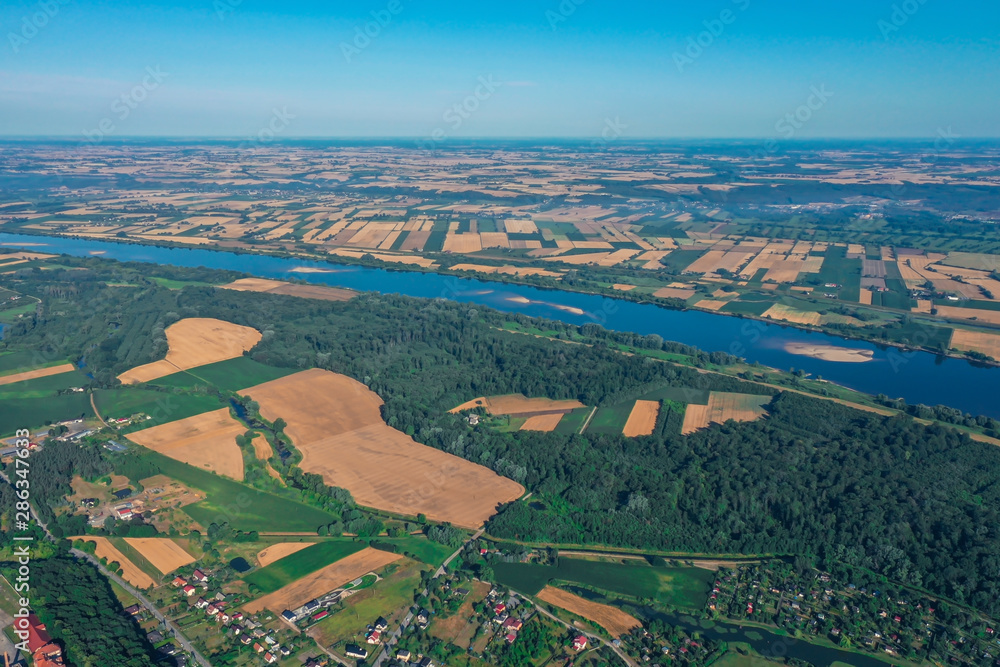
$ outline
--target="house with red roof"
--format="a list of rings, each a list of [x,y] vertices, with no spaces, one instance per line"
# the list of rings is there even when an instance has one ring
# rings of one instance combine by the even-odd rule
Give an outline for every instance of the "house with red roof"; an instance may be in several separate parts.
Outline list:
[[[573,642],[573,648],[578,651],[582,651],[586,649],[588,644],[588,640],[586,636],[580,635],[575,638]]]
[[[34,613],[28,616],[28,645],[35,667],[61,667],[65,664],[60,646],[52,641],[45,627]]]

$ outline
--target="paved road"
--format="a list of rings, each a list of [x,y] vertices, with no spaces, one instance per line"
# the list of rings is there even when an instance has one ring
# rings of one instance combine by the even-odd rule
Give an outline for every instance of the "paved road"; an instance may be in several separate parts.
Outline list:
[[[414,616],[411,610],[406,616],[395,631],[390,635],[383,646],[383,649],[376,658],[372,667],[382,667],[383,663],[391,657],[392,648],[396,645],[405,630],[413,620]],[[474,534],[446,559],[443,564],[435,573],[433,578],[435,579],[445,574],[447,566],[457,557],[458,557],[467,544],[476,540],[484,533],[485,529],[482,528]],[[429,593],[429,589],[425,588],[421,594],[425,596]]]
[[[173,623],[169,621],[157,610],[155,606],[129,584],[103,567],[99,561],[91,555],[75,549],[71,549],[71,553],[78,558],[83,558],[95,565],[102,574],[121,586],[132,595],[162,623],[171,629],[175,638],[182,647],[194,657],[195,661],[205,667],[213,666],[195,649],[179,629]],[[49,540],[56,541],[45,524],[39,518],[33,507],[30,508],[31,514],[35,521],[43,530]],[[0,472],[0,477],[6,483],[11,484],[5,472]]]
[[[200,654],[175,624],[165,617],[144,595],[118,576],[105,568],[96,557],[76,549],[72,549],[71,553],[78,558],[84,559],[96,566],[101,573],[126,590],[162,624],[170,629],[174,637],[186,652],[190,653],[198,663],[205,667],[212,667],[210,662]]]
[[[593,642],[600,643],[614,651],[623,662],[630,667],[638,667],[638,665],[623,651],[601,637],[590,633],[585,632],[566,622],[547,611],[547,610],[536,604],[535,607],[538,612],[557,622],[574,631],[586,636]]]

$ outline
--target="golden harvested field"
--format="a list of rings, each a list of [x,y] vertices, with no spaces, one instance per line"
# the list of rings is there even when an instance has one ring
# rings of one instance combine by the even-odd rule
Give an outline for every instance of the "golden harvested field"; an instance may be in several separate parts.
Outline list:
[[[400,249],[404,251],[418,251],[423,249],[432,233],[429,231],[410,231],[402,244],[401,243]]]
[[[703,300],[694,304],[694,307],[707,310],[718,311],[720,310],[730,302],[727,301]]]
[[[762,317],[786,321],[798,324],[803,324],[817,326],[821,323],[822,314],[815,312],[801,311],[791,307],[780,304],[775,304],[763,313]]]
[[[1000,361],[1000,335],[991,333],[970,331],[961,329],[955,329],[951,340],[950,347],[960,350],[979,352]]]
[[[179,545],[171,539],[163,538],[124,538],[126,543],[134,548],[164,575],[195,561],[194,557],[188,553]]]
[[[134,586],[141,589],[146,589],[156,584],[151,578],[127,558],[112,544],[105,537],[82,536],[74,539],[80,539],[86,542],[92,542],[96,544],[96,557],[101,558],[106,558],[109,563],[116,562],[122,567],[122,578]]]
[[[659,412],[660,405],[659,401],[651,401],[637,400],[623,429],[623,435],[627,437],[647,436],[652,434],[654,429]]]
[[[264,279],[249,278],[238,280],[226,285],[221,286],[222,289],[286,295],[304,298],[332,301],[346,301],[358,295],[350,290],[314,285],[304,285]]]
[[[995,324],[1000,324],[1000,311],[996,311],[948,306],[939,306],[936,307],[938,316],[942,317],[958,319],[974,320]]]
[[[60,374],[73,371],[75,367],[68,363],[56,366],[28,371],[26,371],[0,376],[0,385],[4,385],[34,379]]]
[[[205,318],[189,318],[180,320],[167,328],[165,332],[169,348],[165,359],[135,368],[120,375],[119,379],[124,384],[145,382],[188,369],[241,356],[246,351],[252,348],[260,341],[262,334],[254,329],[215,319]]]
[[[545,414],[529,417],[521,427],[520,430],[525,431],[551,432],[555,429],[563,417],[563,413],[558,413],[554,414]]]
[[[720,392],[711,392],[708,406],[688,405],[686,409],[684,422],[682,428],[682,434],[687,435],[707,427],[711,424],[723,424],[730,419],[740,422],[754,421],[763,417],[767,414],[764,407],[772,400],[770,396],[765,396]]]
[[[236,436],[243,434],[247,430],[244,425],[231,417],[228,407],[132,433],[126,436],[129,440],[169,457],[240,481],[244,480],[244,469],[242,453],[235,441]]]
[[[404,556],[370,548],[366,548],[300,579],[276,591],[247,604],[242,608],[247,612],[253,614],[266,608],[277,614],[287,609],[294,609],[319,596],[336,589],[370,572],[375,572]]]
[[[619,637],[628,633],[633,629],[641,625],[637,619],[614,607],[593,602],[581,597],[552,586],[547,586],[535,596],[540,600],[575,614],[595,623],[606,630],[614,637]]]
[[[508,234],[512,233],[519,234],[533,234],[538,233],[538,229],[535,223],[531,220],[506,220],[504,223],[505,230]]]
[[[871,305],[873,298],[873,292],[869,289],[861,288],[859,294],[859,303],[863,305]]]
[[[405,515],[423,514],[435,521],[448,521],[461,527],[476,528],[495,513],[497,505],[517,499],[524,493],[522,486],[484,467],[416,442],[409,436],[386,425],[381,416],[382,399],[364,385],[349,377],[318,369],[311,369],[241,391],[258,402],[263,416],[271,421],[281,416],[287,423],[286,432],[304,457],[299,466],[305,471],[321,474],[329,484],[348,489],[359,504]]]
[[[451,232],[447,232],[443,248],[443,252],[466,253],[472,253],[482,251],[482,243],[479,234],[462,234]]]
[[[264,567],[306,548],[313,546],[316,543],[310,542],[299,542],[297,543],[282,543],[271,545],[257,553],[257,559],[260,567]]]
[[[464,410],[473,409],[477,407],[484,407],[490,414],[497,415],[531,416],[536,414],[565,413],[585,406],[581,402],[574,400],[556,400],[545,398],[528,398],[520,394],[502,395],[504,396],[482,397],[474,399],[452,409],[449,413],[456,414]]]

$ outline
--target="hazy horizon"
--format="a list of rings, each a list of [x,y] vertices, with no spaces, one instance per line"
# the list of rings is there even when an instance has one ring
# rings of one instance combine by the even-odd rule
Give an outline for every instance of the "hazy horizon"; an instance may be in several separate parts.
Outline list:
[[[622,6],[587,0],[411,6],[409,0],[377,0],[341,8],[311,1],[288,6],[268,0],[180,0],[124,6],[97,0],[18,0],[0,9],[0,135],[10,137],[75,137],[97,142],[116,137],[422,139],[438,143],[456,139],[566,138],[618,140],[791,139],[931,139],[946,131],[957,137],[1000,138],[1000,70],[997,66],[1000,7],[966,0],[946,4],[919,0],[864,2],[849,0],[836,5],[805,7],[787,1],[723,0],[668,7],[648,2]]]

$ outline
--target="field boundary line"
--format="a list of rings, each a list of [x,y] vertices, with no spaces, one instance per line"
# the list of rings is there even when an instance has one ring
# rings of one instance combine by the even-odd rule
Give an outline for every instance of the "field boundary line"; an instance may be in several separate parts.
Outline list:
[[[579,432],[581,436],[589,425],[598,408],[595,405],[592,410]]]

